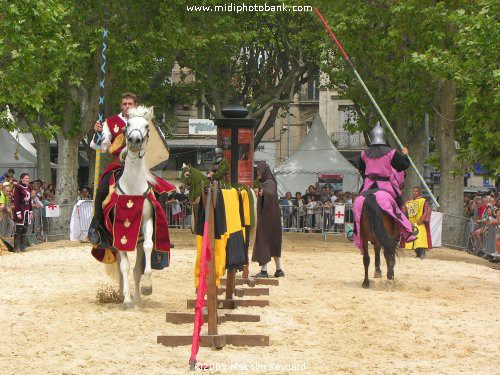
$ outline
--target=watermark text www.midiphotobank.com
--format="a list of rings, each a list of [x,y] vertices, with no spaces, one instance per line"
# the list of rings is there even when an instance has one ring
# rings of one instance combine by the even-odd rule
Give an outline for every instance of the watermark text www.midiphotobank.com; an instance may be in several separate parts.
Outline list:
[[[290,5],[283,3],[279,5],[270,5],[266,3],[262,4],[232,3],[225,3],[227,4],[215,5],[187,5],[186,10],[190,12],[233,12],[237,13],[244,12],[313,12],[313,6],[303,5]]]

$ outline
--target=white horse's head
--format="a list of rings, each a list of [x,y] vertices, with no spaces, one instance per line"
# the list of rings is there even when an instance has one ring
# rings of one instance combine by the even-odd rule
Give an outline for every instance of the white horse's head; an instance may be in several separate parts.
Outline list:
[[[145,151],[147,141],[149,137],[149,127],[153,117],[153,107],[138,106],[138,107],[128,109],[128,119],[125,134],[126,141],[128,150],[134,152]]]

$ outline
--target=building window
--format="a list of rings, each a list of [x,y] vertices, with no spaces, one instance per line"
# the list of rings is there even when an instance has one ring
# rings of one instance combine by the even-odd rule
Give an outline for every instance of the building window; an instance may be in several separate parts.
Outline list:
[[[339,117],[339,131],[332,133],[332,141],[337,148],[342,150],[349,149],[358,149],[361,147],[361,143],[360,132],[353,132],[348,128],[352,129],[352,126],[357,123],[357,114],[353,105],[338,105]]]
[[[199,102],[198,101],[197,108],[197,118],[200,119],[211,119],[212,117],[210,111],[208,111],[203,103]]]
[[[320,87],[319,80],[319,74],[315,74],[308,82],[307,85],[307,100],[319,100],[319,85]]]
[[[357,120],[358,116],[355,110],[353,105],[340,105],[338,106],[339,116],[339,127],[341,131],[349,130],[348,129],[349,125],[353,125],[357,123]]]

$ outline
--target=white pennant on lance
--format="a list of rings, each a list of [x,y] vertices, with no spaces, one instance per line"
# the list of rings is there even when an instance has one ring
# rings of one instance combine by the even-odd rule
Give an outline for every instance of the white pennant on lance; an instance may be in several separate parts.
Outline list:
[[[335,206],[334,215],[334,223],[337,224],[343,224],[345,220],[345,206],[343,205],[337,205]]]

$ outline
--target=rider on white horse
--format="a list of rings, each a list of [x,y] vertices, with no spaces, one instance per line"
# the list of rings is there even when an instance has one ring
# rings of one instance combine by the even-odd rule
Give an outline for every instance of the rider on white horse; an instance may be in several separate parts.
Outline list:
[[[96,122],[94,126],[95,133],[90,145],[94,150],[99,150],[103,153],[108,152],[114,156],[112,161],[100,176],[98,189],[94,193],[95,204],[94,212],[94,216],[90,225],[88,237],[92,244],[96,245],[100,243],[102,236],[100,232],[102,230],[104,221],[102,203],[108,195],[109,189],[109,182],[112,172],[123,167],[120,157],[120,153],[126,145],[126,141],[122,130],[126,127],[127,115],[128,108],[135,108],[137,105],[137,97],[134,93],[127,92],[122,95],[121,100],[121,112],[117,115],[112,116],[106,119],[105,123]],[[98,144],[99,131],[101,133],[101,143]]]
[[[128,109],[128,116],[126,125],[122,134],[126,144],[120,155],[120,159],[124,160],[124,166],[121,176],[112,173],[109,179],[110,191],[103,204],[103,209],[107,239],[110,243],[104,248],[95,244],[92,250],[92,255],[98,260],[106,264],[108,271],[115,275],[119,274],[120,288],[124,298],[123,307],[128,308],[141,301],[141,294],[148,295],[152,293],[152,260],[153,250],[164,253],[169,264],[170,240],[168,228],[168,221],[162,206],[156,197],[162,194],[167,194],[175,190],[175,186],[151,174],[146,165],[146,153],[153,116],[153,108],[140,106]],[[136,263],[134,269],[135,293],[132,301],[129,291],[128,276],[130,265],[127,253],[137,249]],[[142,234],[143,241],[139,240]]]

